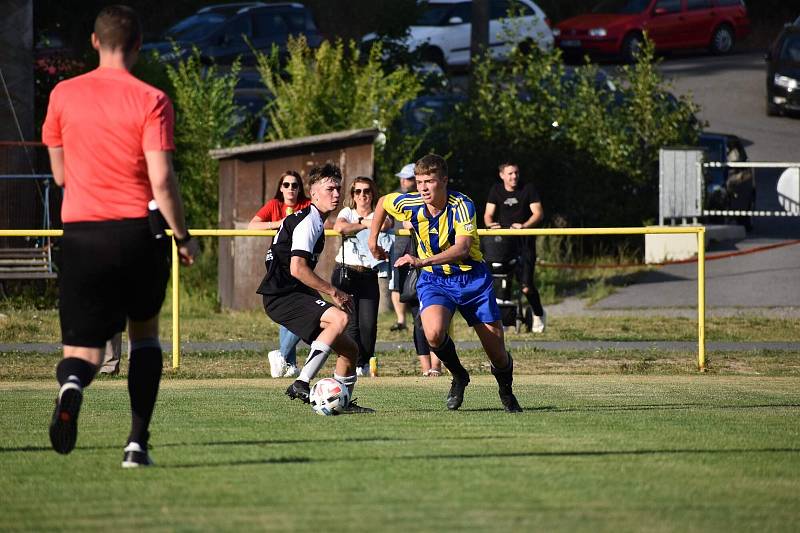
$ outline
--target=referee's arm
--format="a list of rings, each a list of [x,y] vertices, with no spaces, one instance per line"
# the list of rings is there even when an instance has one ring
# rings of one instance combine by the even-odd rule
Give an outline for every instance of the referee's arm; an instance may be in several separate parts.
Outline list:
[[[59,146],[57,147],[49,147],[48,150],[52,172],[54,180],[59,187],[63,187],[65,182],[64,177],[65,177],[64,164],[64,156],[63,147]]]
[[[181,197],[177,185],[173,169],[171,152],[160,150],[156,151],[145,151],[145,156],[148,174],[154,198],[159,209],[173,232],[176,239],[180,240],[188,237]],[[194,241],[190,241],[185,245],[179,246],[179,253],[181,257],[181,262],[185,264],[192,264],[198,247]]]

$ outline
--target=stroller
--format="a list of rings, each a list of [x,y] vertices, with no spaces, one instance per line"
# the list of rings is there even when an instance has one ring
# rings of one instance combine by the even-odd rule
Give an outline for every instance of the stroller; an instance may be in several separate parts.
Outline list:
[[[493,285],[496,296],[496,300],[501,312],[503,326],[507,327],[514,326],[518,334],[524,324],[527,333],[532,330],[533,312],[519,289],[512,295],[513,282],[520,264],[519,257],[518,243],[519,239],[509,236],[482,236],[481,241],[481,247],[483,251],[485,261],[493,278]]]

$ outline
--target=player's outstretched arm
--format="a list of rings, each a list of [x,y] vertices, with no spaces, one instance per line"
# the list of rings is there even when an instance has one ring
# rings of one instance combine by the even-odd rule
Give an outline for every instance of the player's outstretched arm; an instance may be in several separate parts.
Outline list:
[[[472,240],[472,236],[462,235],[458,235],[455,239],[455,244],[438,254],[422,259],[407,254],[397,259],[394,266],[399,267],[407,265],[416,268],[420,268],[433,265],[439,265],[455,263],[468,258]]]
[[[148,173],[154,198],[159,209],[178,240],[188,236],[181,197],[178,188],[172,165],[172,159],[171,152],[165,151],[146,151],[145,156]],[[194,257],[197,253],[197,244],[193,239],[178,247],[181,264],[190,265],[194,262]]]

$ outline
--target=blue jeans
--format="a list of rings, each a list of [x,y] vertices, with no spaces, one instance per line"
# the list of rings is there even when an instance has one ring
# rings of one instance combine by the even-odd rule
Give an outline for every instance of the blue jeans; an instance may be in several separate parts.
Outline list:
[[[297,362],[296,351],[296,346],[301,339],[296,335],[281,325],[279,331],[280,351],[288,364],[296,366]]]

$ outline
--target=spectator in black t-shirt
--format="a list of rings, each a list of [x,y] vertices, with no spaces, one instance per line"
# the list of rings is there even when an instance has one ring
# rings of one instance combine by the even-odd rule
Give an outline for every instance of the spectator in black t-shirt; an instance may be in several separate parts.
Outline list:
[[[484,215],[484,222],[487,228],[492,229],[504,228],[521,229],[533,228],[543,220],[543,210],[540,197],[531,183],[519,184],[519,166],[511,162],[505,162],[499,165],[499,176],[502,182],[494,184],[489,193]],[[538,333],[543,332],[545,328],[546,315],[541,303],[540,296],[534,282],[536,255],[536,237],[520,237],[520,250],[521,254],[518,275],[522,291],[532,308],[534,316],[532,330]]]

